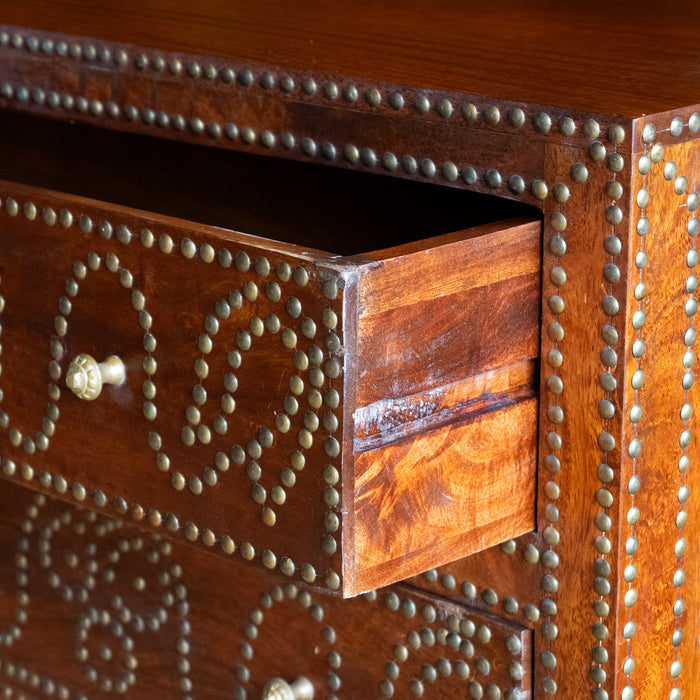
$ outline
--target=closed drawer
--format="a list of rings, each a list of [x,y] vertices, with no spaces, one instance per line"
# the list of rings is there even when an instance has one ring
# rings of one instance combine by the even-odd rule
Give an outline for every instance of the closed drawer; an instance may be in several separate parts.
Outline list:
[[[5,182],[0,192],[3,396],[1,446],[4,475],[184,538],[226,556],[231,554],[348,596],[395,581],[533,529],[536,416],[534,393],[539,311],[539,222],[520,218],[402,244],[371,253],[348,251],[349,243],[333,237],[333,221],[316,243],[342,243],[345,256]],[[83,353],[101,361],[114,354],[126,366],[125,382],[104,387],[96,400],[83,401],[65,387],[73,359]]]
[[[280,585],[278,576],[255,572],[240,562],[227,564],[193,549],[137,528],[8,484],[0,494],[0,540],[7,555],[0,562],[0,608],[3,657],[0,666],[0,685],[31,697],[38,695],[62,698],[101,697],[127,693],[130,698],[271,698],[262,689],[274,677],[289,683],[301,675],[309,679],[316,698],[409,697],[424,695],[446,698],[482,697],[516,699],[529,697],[531,678],[531,630],[402,585],[351,600],[306,591],[291,583]]]

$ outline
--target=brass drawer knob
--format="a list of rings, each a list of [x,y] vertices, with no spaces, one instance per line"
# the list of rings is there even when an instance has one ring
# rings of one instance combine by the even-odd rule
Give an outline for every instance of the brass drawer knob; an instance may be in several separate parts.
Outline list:
[[[300,675],[291,685],[280,678],[273,678],[263,687],[262,700],[313,700],[314,694],[314,689],[313,685],[308,678]]]
[[[98,397],[104,383],[116,385],[121,384],[125,379],[126,372],[124,364],[120,358],[114,355],[107,357],[104,362],[99,363],[91,356],[87,354],[79,354],[70,363],[66,376],[66,384],[78,398],[90,401]]]

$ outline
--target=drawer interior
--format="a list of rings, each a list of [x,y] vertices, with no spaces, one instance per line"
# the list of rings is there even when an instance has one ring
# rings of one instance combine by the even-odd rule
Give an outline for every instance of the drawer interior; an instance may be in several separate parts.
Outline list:
[[[539,210],[519,202],[443,186],[256,155],[49,120],[7,112],[0,112],[0,178],[158,213],[348,256],[386,248],[517,216],[540,218]]]

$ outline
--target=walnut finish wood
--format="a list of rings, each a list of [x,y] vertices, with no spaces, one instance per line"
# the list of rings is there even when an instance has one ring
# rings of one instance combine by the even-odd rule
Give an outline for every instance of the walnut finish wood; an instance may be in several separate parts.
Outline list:
[[[400,248],[373,254],[379,260],[377,266],[366,266],[360,279],[358,333],[358,407],[368,414],[395,415],[398,423],[401,419],[401,402],[409,397],[427,397],[435,391],[479,374],[507,367],[525,358],[537,356],[537,331],[540,313],[538,303],[517,305],[515,299],[537,299],[540,287],[540,223],[511,221],[474,229],[458,241],[452,236],[434,239],[419,251],[408,253]],[[503,334],[501,324],[492,323],[494,318],[503,318],[509,327]],[[476,398],[467,394],[452,400]],[[364,424],[359,420],[359,431],[364,433]],[[457,307],[464,315],[454,313]]]
[[[505,0],[467,9],[448,0],[433,1],[429,12],[422,3],[362,2],[345,3],[308,0],[291,8],[280,0],[265,0],[252,5],[224,0],[192,2],[161,0],[144,5],[137,0],[128,0],[117,5],[103,0],[86,3],[76,0],[54,3],[47,0],[26,0],[20,4],[3,0],[2,20],[10,24],[184,52],[261,62],[281,67],[437,89],[495,96],[503,99],[632,116],[685,105],[699,89],[694,28],[699,8],[689,0],[667,6],[662,13],[655,2],[636,2],[633,10],[621,3],[596,13],[583,0],[562,4],[550,1],[534,7]],[[680,79],[669,81],[669,65]]]
[[[403,585],[349,601],[307,591],[238,563],[223,561],[117,521],[37,495],[15,485],[5,484],[0,495],[0,543],[7,554],[0,564],[0,637],[5,645],[0,666],[0,686],[31,697],[100,698],[123,693],[132,698],[201,698],[260,697],[264,684],[275,676],[291,681],[302,674],[312,681],[316,697],[382,695],[406,696],[421,690],[449,699],[480,693],[527,697],[530,689],[529,665],[532,632],[527,628]],[[39,661],[35,649],[47,649]]]
[[[150,46],[106,42],[101,38],[48,33],[8,26],[0,32],[0,108],[180,141],[313,162],[512,197],[539,208],[548,191],[542,177],[548,145],[563,134],[568,142],[586,145],[622,120],[615,116],[452,92],[428,91],[412,84],[404,86],[300,70],[278,77],[278,68],[267,64],[177,52],[161,54]],[[594,131],[582,128],[593,115]]]
[[[458,558],[449,553],[476,551],[531,530],[534,504],[529,487],[535,475],[535,445],[526,443],[528,435],[535,435],[537,402],[532,399],[527,363],[536,357],[539,312],[540,224],[515,222],[480,227],[458,239],[453,235],[434,239],[422,249],[410,253],[400,247],[371,254],[379,263],[363,268],[359,285],[359,304],[355,430],[355,520],[353,532],[357,592],[380,586],[389,577],[399,579],[438,564],[437,549],[443,562]],[[459,422],[466,409],[468,422]],[[419,512],[420,527],[414,523]]]
[[[292,464],[307,412],[331,413],[331,406],[309,405],[309,367],[295,368],[294,353],[307,351],[314,341],[302,334],[302,320],[315,318],[314,337],[323,349],[320,364],[334,355],[323,342],[322,308],[336,308],[338,319],[334,331],[343,339],[342,291],[335,302],[321,295],[319,275],[329,256],[321,253],[310,265],[310,251],[201,226],[7,184],[3,185],[3,253],[2,257],[4,374],[3,439],[4,473],[119,512],[204,543],[208,528],[215,536],[217,551],[228,534],[237,547],[248,541],[258,559],[266,549],[323,573],[335,565],[317,543],[324,532],[324,514],[334,508],[323,501],[323,465],[340,461],[325,454],[324,441],[343,434],[342,414],[337,411],[338,427],[323,428]],[[104,389],[98,400],[86,403],[66,389],[64,379],[69,362],[81,352],[101,360],[114,353],[127,365],[125,384]],[[290,413],[288,432],[276,431],[276,414],[282,412],[293,376],[300,387],[298,411]],[[274,271],[283,264],[306,269],[309,281],[300,284]],[[222,249],[239,256],[238,265],[216,259]],[[255,329],[272,313],[280,325]],[[292,298],[303,312],[286,313],[285,306]],[[264,524],[268,507],[276,514],[274,526]],[[273,444],[267,446],[259,431],[265,429]],[[318,384],[321,391],[331,390],[330,379]],[[32,274],[44,281],[39,289],[31,282]],[[47,218],[48,209],[67,223]],[[282,343],[285,330],[295,342]],[[271,265],[272,271],[259,267],[262,259]],[[337,387],[342,411],[342,384]],[[175,247],[168,253],[168,236]]]
[[[695,43],[696,7],[687,2],[662,7],[648,3],[597,8],[581,3],[533,8],[505,0],[482,8],[438,2],[430,9],[385,3],[328,8],[311,1],[294,14],[275,15],[276,2],[252,18],[230,3],[220,16],[222,30],[191,18],[200,11],[173,3],[174,14],[150,4],[163,25],[126,27],[114,18],[144,12],[124,3],[97,16],[74,1],[36,18],[34,10],[46,4],[14,4],[5,15],[6,21],[35,28],[1,36],[22,47],[1,49],[1,108],[215,146],[337,166],[368,176],[373,173],[519,200],[543,211],[542,302],[539,453],[535,531],[415,578],[411,583],[533,629],[533,696],[539,700],[591,697],[595,700],[677,700],[698,695],[697,505],[694,495],[695,420],[686,403],[694,407],[694,302],[694,227],[695,154],[700,123]],[[39,30],[83,35],[74,41],[81,50],[126,50],[130,59],[124,67],[51,56],[26,48],[28,37],[46,38]],[[176,77],[158,68],[158,56],[241,74],[234,85],[204,77]],[[470,379],[508,385],[511,372]],[[71,97],[55,107],[45,100],[51,91]],[[159,112],[186,120],[182,132],[163,118]],[[110,100],[117,104],[116,118],[106,116]],[[227,123],[241,130],[224,138]],[[268,72],[275,85],[262,87]]]
[[[632,416],[642,408],[641,416],[624,425],[622,449],[628,451],[621,476],[621,511],[627,515],[621,526],[621,539],[626,545],[618,576],[618,613],[630,644],[618,643],[617,653],[621,659],[638,659],[633,682],[643,698],[662,691],[694,697],[698,692],[700,669],[697,647],[698,613],[700,606],[694,545],[698,540],[698,500],[692,496],[698,487],[697,465],[697,387],[694,382],[697,317],[697,263],[691,259],[697,252],[697,167],[700,148],[697,140],[676,144],[664,137],[665,151],[658,146],[649,172],[642,175],[636,167],[632,191],[637,194],[632,224],[648,222],[650,232],[631,241],[629,278],[646,286],[645,295],[628,298],[627,333],[631,342],[645,342],[644,353],[627,362],[624,414]],[[645,383],[636,389],[631,386],[635,371],[644,371]],[[646,253],[648,264],[640,270],[635,262],[641,250]],[[640,148],[634,161],[640,163],[651,147]],[[653,664],[643,664],[643,658],[653,658]]]
[[[443,274],[450,294],[432,284],[409,291],[405,318],[382,318],[402,311],[395,299],[388,310],[387,289],[407,286],[391,269],[402,264],[398,248],[392,261],[362,263],[360,255],[351,259],[7,183],[3,184],[3,378],[3,474],[175,533],[219,552],[235,546],[243,558],[349,595],[378,587],[516,536],[533,528],[536,416],[532,371],[522,370],[537,354],[539,223],[513,222],[466,232],[466,251],[458,235],[425,244],[440,252],[430,278]],[[433,368],[431,379],[413,387],[438,396],[442,384],[451,402],[412,422],[395,447],[396,431],[380,425],[375,444],[357,444],[351,425],[363,430],[357,409],[365,363],[357,355],[375,353],[387,337],[363,327],[361,343],[356,340],[357,303],[368,313],[427,341],[422,360]],[[115,354],[127,365],[126,383],[104,388],[98,400],[86,403],[63,386],[69,361],[82,352],[101,360]],[[493,338],[467,366],[447,367],[456,348],[468,344],[472,325],[450,311],[449,298],[457,299],[466,316],[477,317],[484,287],[500,307],[491,319]],[[517,246],[523,262],[464,278],[454,275],[468,257],[477,261],[491,256],[494,246],[507,255]],[[483,378],[495,372],[520,382],[493,397]],[[415,368],[398,350],[386,362],[399,377]],[[432,453],[439,444],[441,460],[421,459],[420,477],[414,470],[415,455]],[[432,326],[421,330],[414,317],[434,307]],[[420,273],[412,252],[403,268]],[[499,351],[503,336],[513,339],[506,354]],[[45,280],[39,293],[32,283],[33,274]],[[393,564],[381,566],[388,545]],[[109,469],[95,468],[96,459],[111,464]],[[425,488],[437,477],[443,488]],[[356,294],[362,276],[365,296]],[[443,536],[433,536],[439,522]],[[390,379],[383,391],[391,397]],[[504,433],[516,436],[502,444]],[[443,505],[454,502],[452,514]]]

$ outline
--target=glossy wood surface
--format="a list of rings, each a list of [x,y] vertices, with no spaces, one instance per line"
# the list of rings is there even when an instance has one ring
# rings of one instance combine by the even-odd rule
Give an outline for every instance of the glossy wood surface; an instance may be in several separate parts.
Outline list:
[[[378,263],[364,267],[360,277],[355,428],[355,523],[352,532],[357,571],[356,590],[378,587],[393,570],[397,580],[435,565],[459,558],[448,553],[479,551],[533,529],[534,498],[530,499],[535,476],[535,443],[527,440],[536,434],[537,404],[529,377],[538,353],[540,273],[540,223],[512,220],[423,242],[372,253]]]
[[[621,507],[627,518],[620,531],[626,554],[621,558],[618,576],[621,598],[617,610],[630,642],[617,644],[619,657],[651,660],[647,663],[638,663],[631,677],[642,698],[653,697],[660,688],[694,698],[700,691],[700,656],[698,652],[700,592],[697,582],[700,505],[696,495],[700,486],[697,468],[700,445],[698,441],[697,329],[698,247],[698,163],[700,148],[697,140],[679,144],[664,134],[663,150],[657,146],[650,172],[635,171],[634,191],[640,193],[633,216],[634,223],[648,221],[650,232],[631,241],[630,278],[645,287],[628,300],[627,333],[636,345],[634,355],[627,360],[626,377],[630,391],[626,392],[623,413],[635,419],[624,425],[622,449],[627,451],[621,476]],[[652,151],[648,146],[639,153],[638,163]],[[640,386],[634,374],[643,370],[645,382]],[[641,270],[637,264],[641,252],[648,262]]]
[[[266,0],[252,4],[225,0],[207,0],[194,3],[174,0],[106,2],[73,0],[57,3],[46,0],[3,1],[0,7],[3,23],[193,53],[257,61],[286,68],[473,94],[490,95],[505,99],[636,117],[693,102],[700,89],[694,28],[699,16],[697,4],[688,0],[667,5],[660,12],[658,2],[616,3],[594,12],[589,2],[544,2],[535,6],[509,0],[465,4],[444,0],[430,4],[366,0],[349,3],[306,0],[291,7],[281,0]]]
[[[555,108],[543,112],[541,107],[460,93],[427,93],[416,85],[399,89],[390,83],[379,84],[335,75],[319,75],[302,70],[279,76],[277,67],[177,52],[167,53],[145,46],[114,43],[3,25],[0,29],[0,108],[46,117],[218,148],[304,161],[450,186],[509,198],[540,208],[549,191],[540,184],[548,145],[565,133],[572,143],[587,144],[614,127],[630,128],[628,123],[616,116],[602,116],[587,129],[589,114]],[[393,208],[378,216],[396,231]]]
[[[423,242],[417,245],[395,248],[370,254],[378,264],[365,266],[360,280],[358,332],[358,406],[369,415],[383,415],[388,422],[392,416],[397,423],[416,421],[415,413],[408,411],[413,417],[402,417],[402,401],[423,396],[427,401],[422,417],[428,419],[430,396],[435,393],[450,394],[449,386],[469,380],[479,374],[508,367],[519,361],[535,358],[538,354],[539,301],[541,257],[541,223],[521,219],[504,221]],[[460,399],[477,399],[466,390]],[[366,432],[360,418],[358,427],[361,434]]]
[[[218,534],[209,543],[219,551],[228,534],[240,555],[242,542],[248,542],[259,564],[264,549],[297,562],[310,564],[320,574],[339,565],[320,547],[325,515],[339,504],[324,502],[323,468],[328,464],[340,469],[340,458],[325,454],[324,440],[344,442],[342,370],[336,383],[325,377],[315,389],[308,378],[313,369],[305,353],[316,343],[317,365],[337,355],[326,347],[322,308],[335,308],[334,338],[341,348],[344,334],[341,291],[334,302],[320,294],[318,274],[330,255],[317,252],[309,266],[309,250],[132,210],[5,183],[1,196],[4,216],[2,253],[3,433],[4,474],[49,487],[66,497],[106,506],[108,510],[181,535],[203,544],[205,529]],[[126,365],[126,380],[120,386],[106,386],[95,401],[80,400],[65,385],[70,362],[81,352],[100,360],[116,354]],[[304,265],[304,284],[294,282],[291,269]],[[303,335],[301,323],[314,317],[314,332]],[[276,429],[278,413],[288,415],[286,430]],[[284,310],[291,296],[305,313]],[[337,400],[323,404],[322,394],[332,390]],[[227,249],[237,264],[218,255]],[[335,426],[322,419],[334,412]],[[95,468],[95,460],[104,460],[105,468]],[[307,437],[304,447],[299,441],[302,430]],[[292,283],[295,292],[283,292]]]
[[[499,410],[472,417],[465,423],[453,423],[405,438],[358,455],[355,464],[355,490],[354,555],[357,561],[355,583],[356,591],[366,590],[385,580],[400,579],[435,566],[437,561],[455,560],[455,552],[478,552],[532,530],[535,498],[537,401],[533,398]]]

